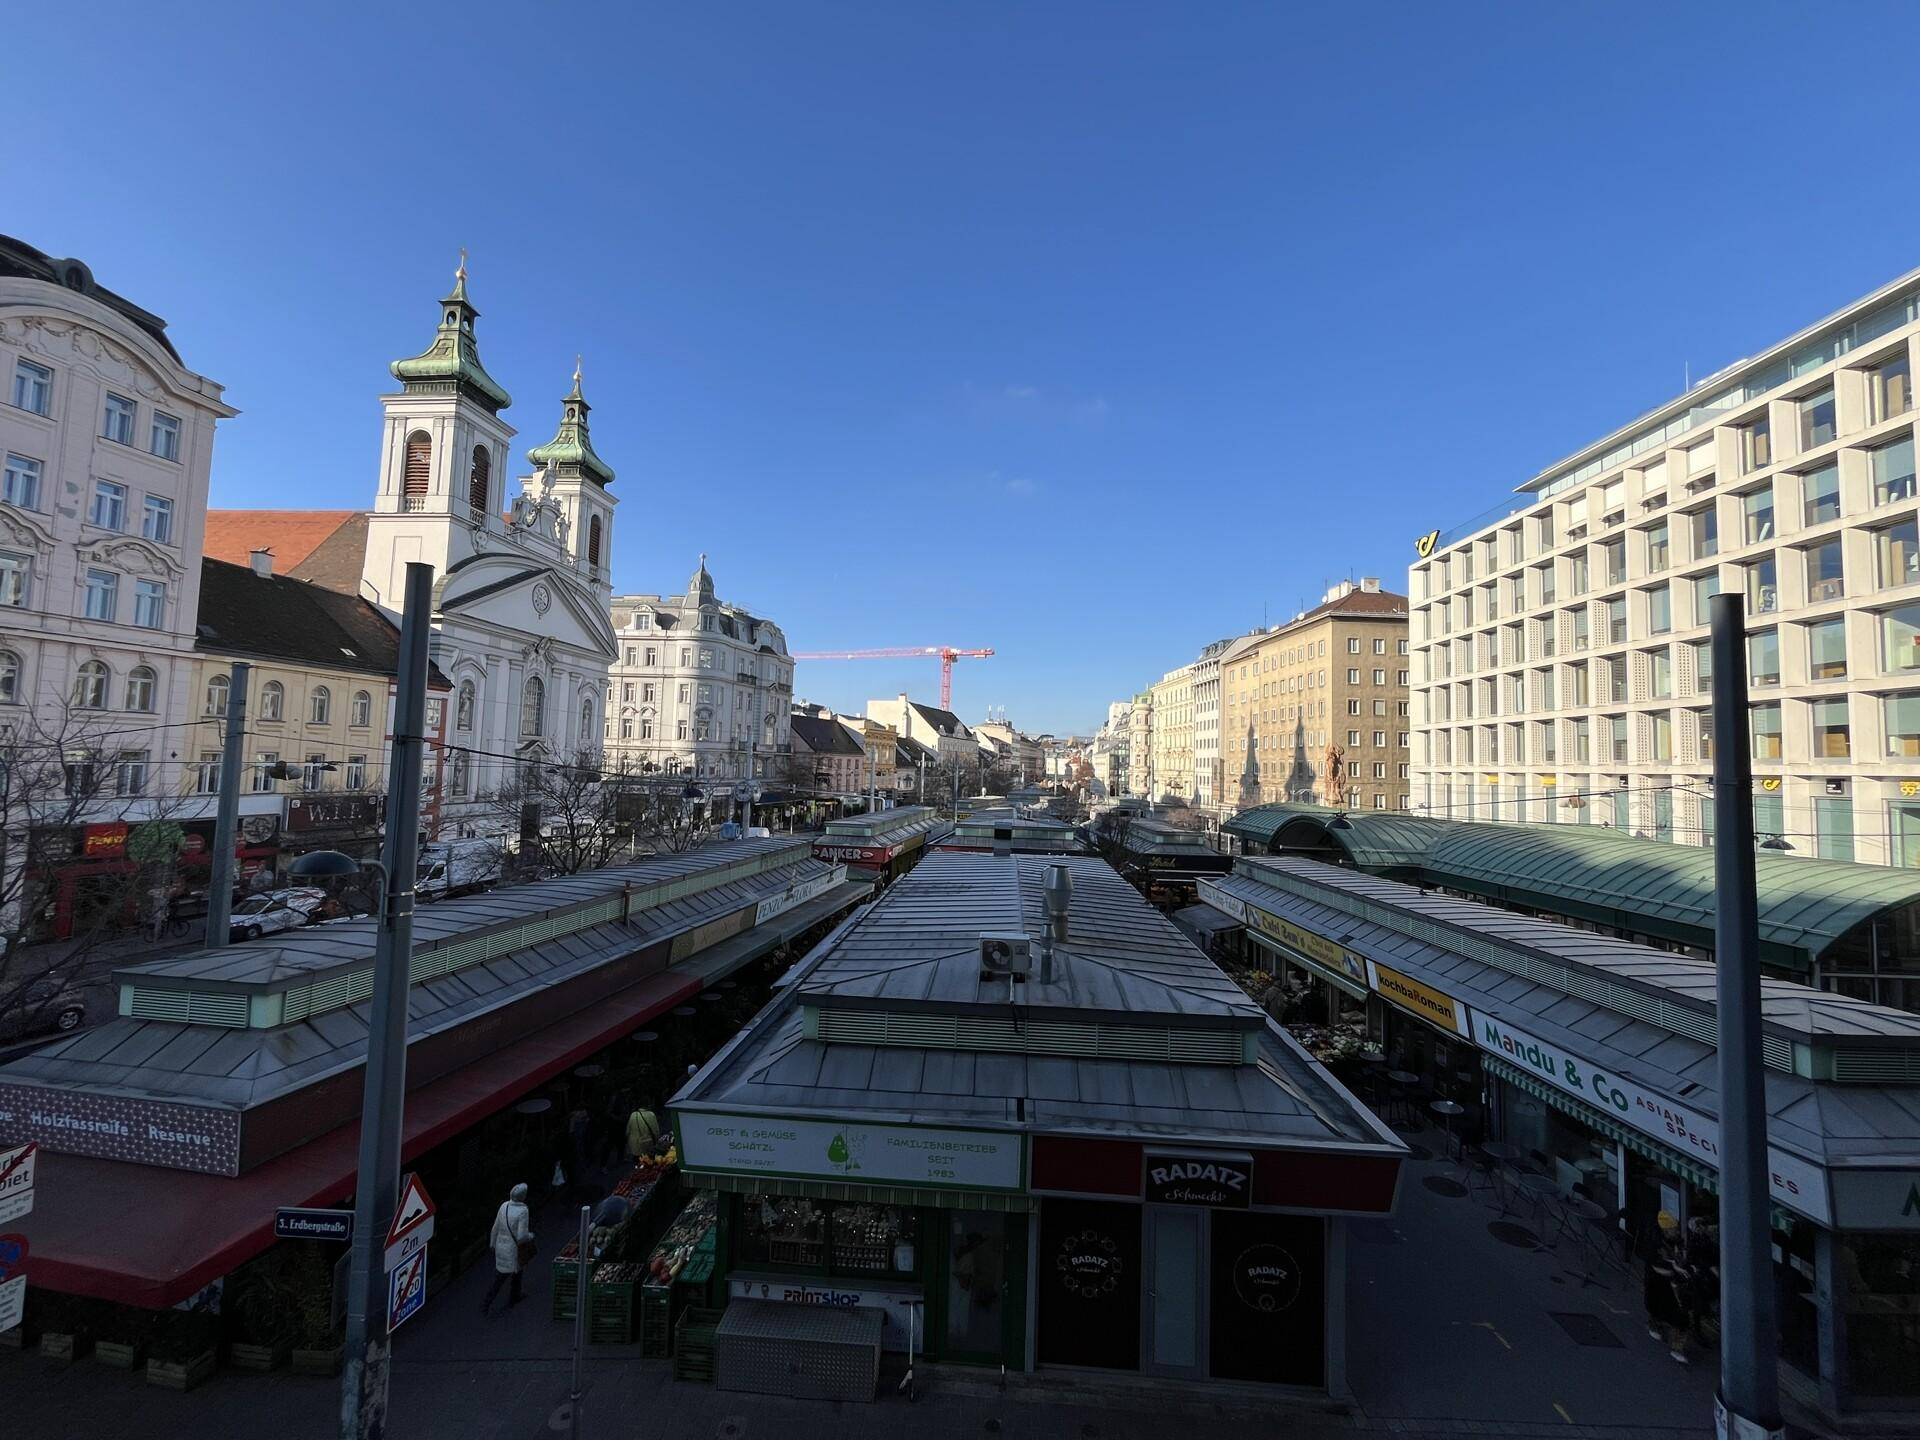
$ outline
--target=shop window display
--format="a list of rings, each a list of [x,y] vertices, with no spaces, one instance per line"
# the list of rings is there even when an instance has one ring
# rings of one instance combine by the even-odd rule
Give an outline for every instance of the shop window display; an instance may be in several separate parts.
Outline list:
[[[1845,1284],[1847,1345],[1852,1389],[1861,1396],[1920,1397],[1920,1239],[1891,1235],[1840,1236],[1835,1248]]]
[[[747,1196],[742,1201],[739,1252],[743,1264],[803,1268],[840,1274],[882,1276],[913,1274],[917,1261],[914,1211],[899,1207],[814,1201],[795,1197]]]

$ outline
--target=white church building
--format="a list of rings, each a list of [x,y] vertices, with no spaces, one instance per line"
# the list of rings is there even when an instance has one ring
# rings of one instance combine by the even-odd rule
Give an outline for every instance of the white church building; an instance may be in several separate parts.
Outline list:
[[[247,550],[273,549],[276,572],[359,593],[396,613],[403,601],[406,564],[424,561],[435,570],[433,660],[453,684],[442,780],[444,836],[499,833],[503,818],[486,797],[508,783],[517,762],[600,754],[607,707],[609,669],[618,655],[609,617],[614,471],[593,451],[578,365],[554,437],[525,455],[538,468],[509,499],[504,482],[515,430],[503,417],[512,400],[480,361],[463,260],[431,345],[420,355],[391,364],[401,390],[380,397],[384,413],[377,492],[371,511],[215,511],[209,518],[207,554],[244,563]]]

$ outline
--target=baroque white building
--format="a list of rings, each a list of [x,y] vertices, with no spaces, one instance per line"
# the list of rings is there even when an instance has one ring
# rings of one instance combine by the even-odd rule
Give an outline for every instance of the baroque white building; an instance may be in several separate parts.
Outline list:
[[[112,809],[121,818],[137,818],[152,797],[179,793],[184,766],[201,752],[192,684],[201,548],[216,423],[238,413],[222,401],[222,386],[188,369],[166,336],[164,321],[96,283],[87,266],[0,235],[0,459],[0,729],[13,738],[67,736],[114,770]]]
[[[729,799],[743,779],[780,777],[791,742],[790,721],[793,669],[783,632],[775,622],[718,599],[703,554],[684,592],[678,595],[630,594],[612,598],[611,619],[618,648],[604,715],[609,766],[643,777],[682,777],[703,781],[710,799]]]

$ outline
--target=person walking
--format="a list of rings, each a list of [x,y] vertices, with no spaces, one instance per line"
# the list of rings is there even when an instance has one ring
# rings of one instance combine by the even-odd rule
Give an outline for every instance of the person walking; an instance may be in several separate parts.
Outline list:
[[[1691,1325],[1692,1271],[1686,1260],[1684,1242],[1675,1216],[1664,1210],[1657,1215],[1659,1234],[1658,1250],[1650,1259],[1643,1278],[1643,1297],[1648,1313],[1650,1337],[1668,1344],[1671,1358],[1682,1366],[1692,1362],[1686,1352]]]
[[[663,1128],[657,1114],[650,1108],[638,1105],[629,1115],[626,1128],[626,1150],[636,1164],[659,1151],[663,1133]]]
[[[493,1303],[502,1288],[510,1283],[509,1308],[523,1300],[522,1273],[536,1251],[536,1241],[531,1227],[527,1184],[521,1183],[513,1187],[508,1200],[499,1207],[490,1234],[496,1272],[482,1305],[482,1316],[489,1314]]]

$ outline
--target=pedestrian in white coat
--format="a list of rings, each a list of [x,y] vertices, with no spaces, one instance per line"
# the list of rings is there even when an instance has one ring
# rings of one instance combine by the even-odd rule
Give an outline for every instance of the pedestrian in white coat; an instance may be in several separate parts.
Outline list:
[[[490,1234],[496,1270],[496,1274],[483,1302],[482,1313],[486,1315],[503,1286],[510,1284],[509,1308],[523,1299],[522,1272],[536,1251],[535,1239],[530,1224],[530,1211],[527,1203],[528,1187],[525,1183],[514,1185],[508,1200],[499,1207]]]

